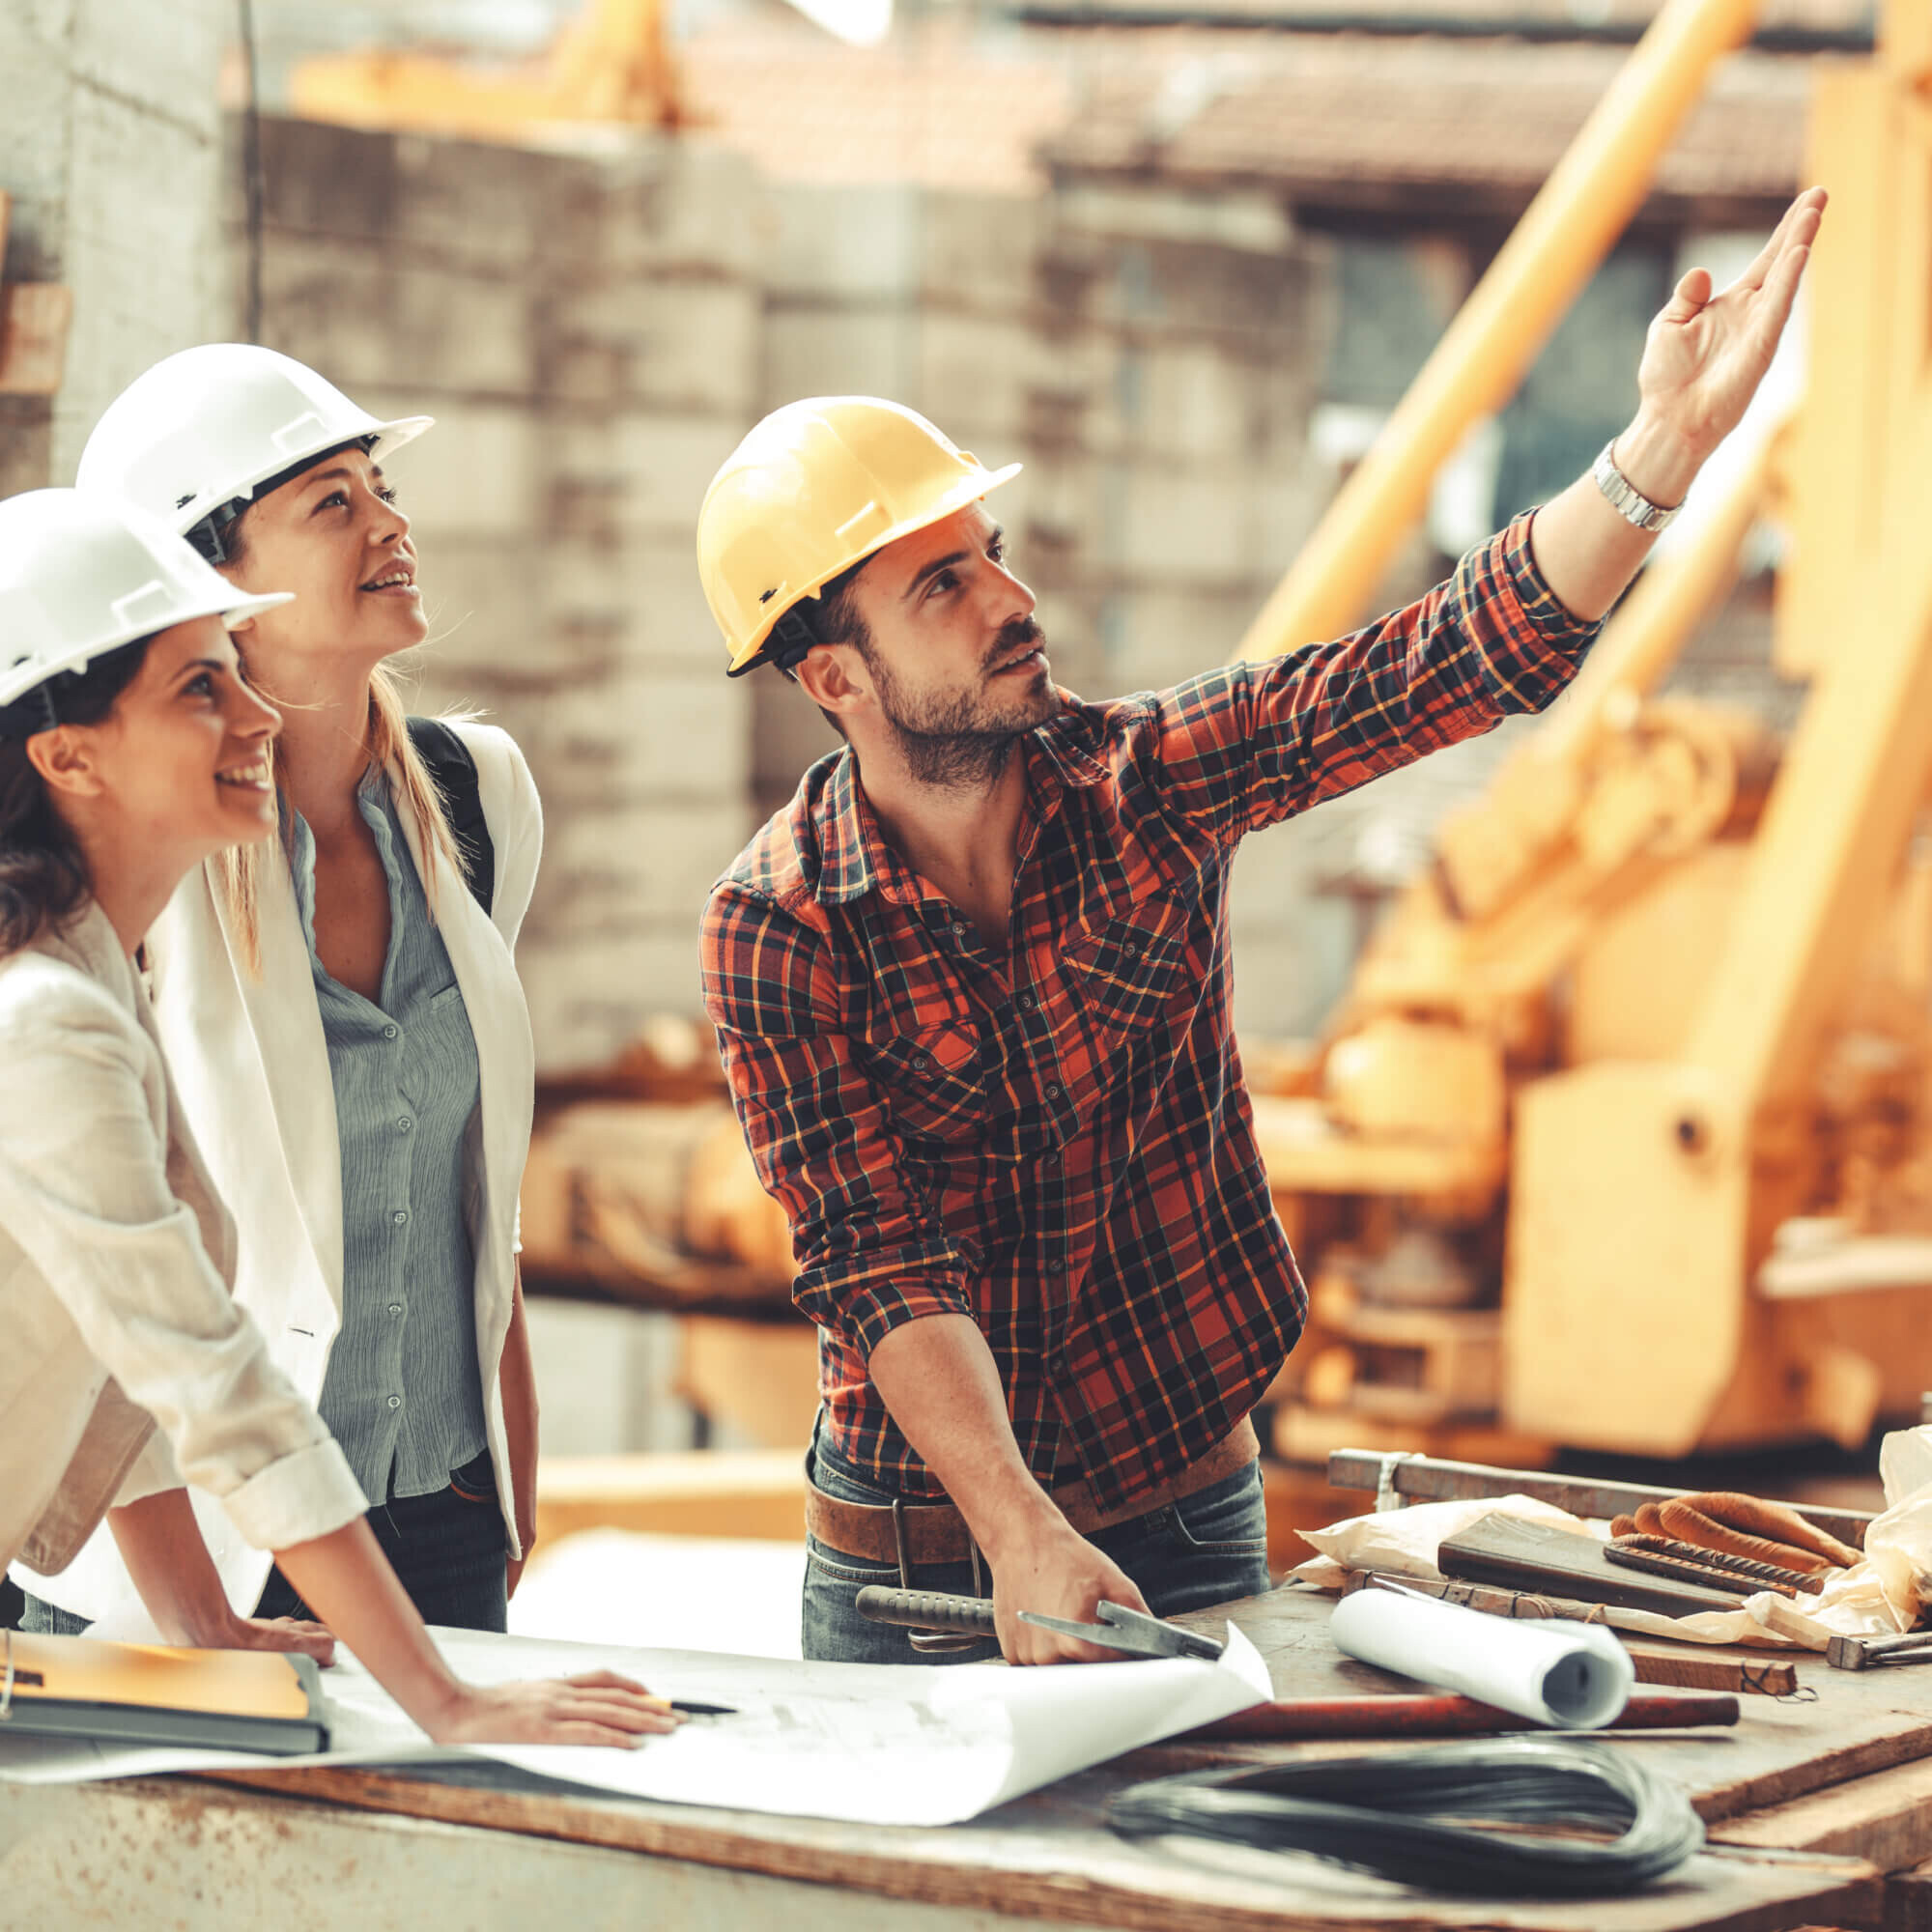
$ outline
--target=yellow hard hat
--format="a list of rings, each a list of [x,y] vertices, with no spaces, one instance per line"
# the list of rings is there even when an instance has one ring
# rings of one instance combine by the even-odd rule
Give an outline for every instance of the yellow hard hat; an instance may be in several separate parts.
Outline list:
[[[697,524],[696,552],[703,590],[730,652],[728,674],[737,676],[767,657],[774,631],[786,611],[877,550],[961,510],[1021,470],[1017,463],[990,471],[920,414],[900,405],[867,396],[803,399],[773,412],[752,430],[717,472],[706,494]]]

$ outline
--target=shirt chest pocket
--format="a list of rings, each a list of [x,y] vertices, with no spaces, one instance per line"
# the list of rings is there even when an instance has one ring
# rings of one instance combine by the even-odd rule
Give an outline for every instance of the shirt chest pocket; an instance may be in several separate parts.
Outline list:
[[[951,1021],[916,1031],[880,1037],[867,1043],[867,1068],[881,1089],[894,1127],[909,1136],[955,1143],[978,1142],[986,1130],[986,1080],[978,1027],[970,1022]]]
[[[1187,947],[1187,908],[1173,898],[1161,897],[1146,901],[1121,917],[1097,922],[1069,942],[1064,954],[1069,987],[1086,1017],[1110,1035],[1144,1031],[1160,1020],[1186,981]]]

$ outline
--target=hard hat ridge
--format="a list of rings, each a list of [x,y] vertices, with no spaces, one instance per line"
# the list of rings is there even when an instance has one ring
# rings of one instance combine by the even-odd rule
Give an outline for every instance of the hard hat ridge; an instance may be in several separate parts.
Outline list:
[[[225,559],[222,529],[251,502],[332,451],[359,441],[378,462],[433,424],[429,416],[378,419],[299,360],[254,344],[201,344],[161,359],[122,391],[96,424],[80,459],[76,486],[131,501],[184,534],[207,525],[197,544],[213,562]]]

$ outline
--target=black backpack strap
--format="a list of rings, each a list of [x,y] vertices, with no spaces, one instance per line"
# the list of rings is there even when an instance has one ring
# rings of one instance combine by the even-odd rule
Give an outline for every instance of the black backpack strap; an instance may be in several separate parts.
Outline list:
[[[412,717],[407,721],[411,740],[439,787],[464,866],[469,891],[487,916],[493,909],[495,879],[494,844],[481,803],[479,779],[474,758],[459,735],[444,722],[425,717]]]

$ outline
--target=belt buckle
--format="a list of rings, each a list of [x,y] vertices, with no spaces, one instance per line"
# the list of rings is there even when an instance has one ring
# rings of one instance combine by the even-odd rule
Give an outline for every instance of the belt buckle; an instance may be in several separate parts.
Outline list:
[[[975,1648],[985,1639],[975,1634],[913,1628],[906,1633],[914,1653],[923,1656],[952,1655]],[[898,1577],[901,1589],[911,1593],[913,1587],[905,1537],[902,1500],[895,1495],[891,1507]],[[984,1596],[980,1553],[976,1542],[969,1530],[968,1539],[975,1596]]]

